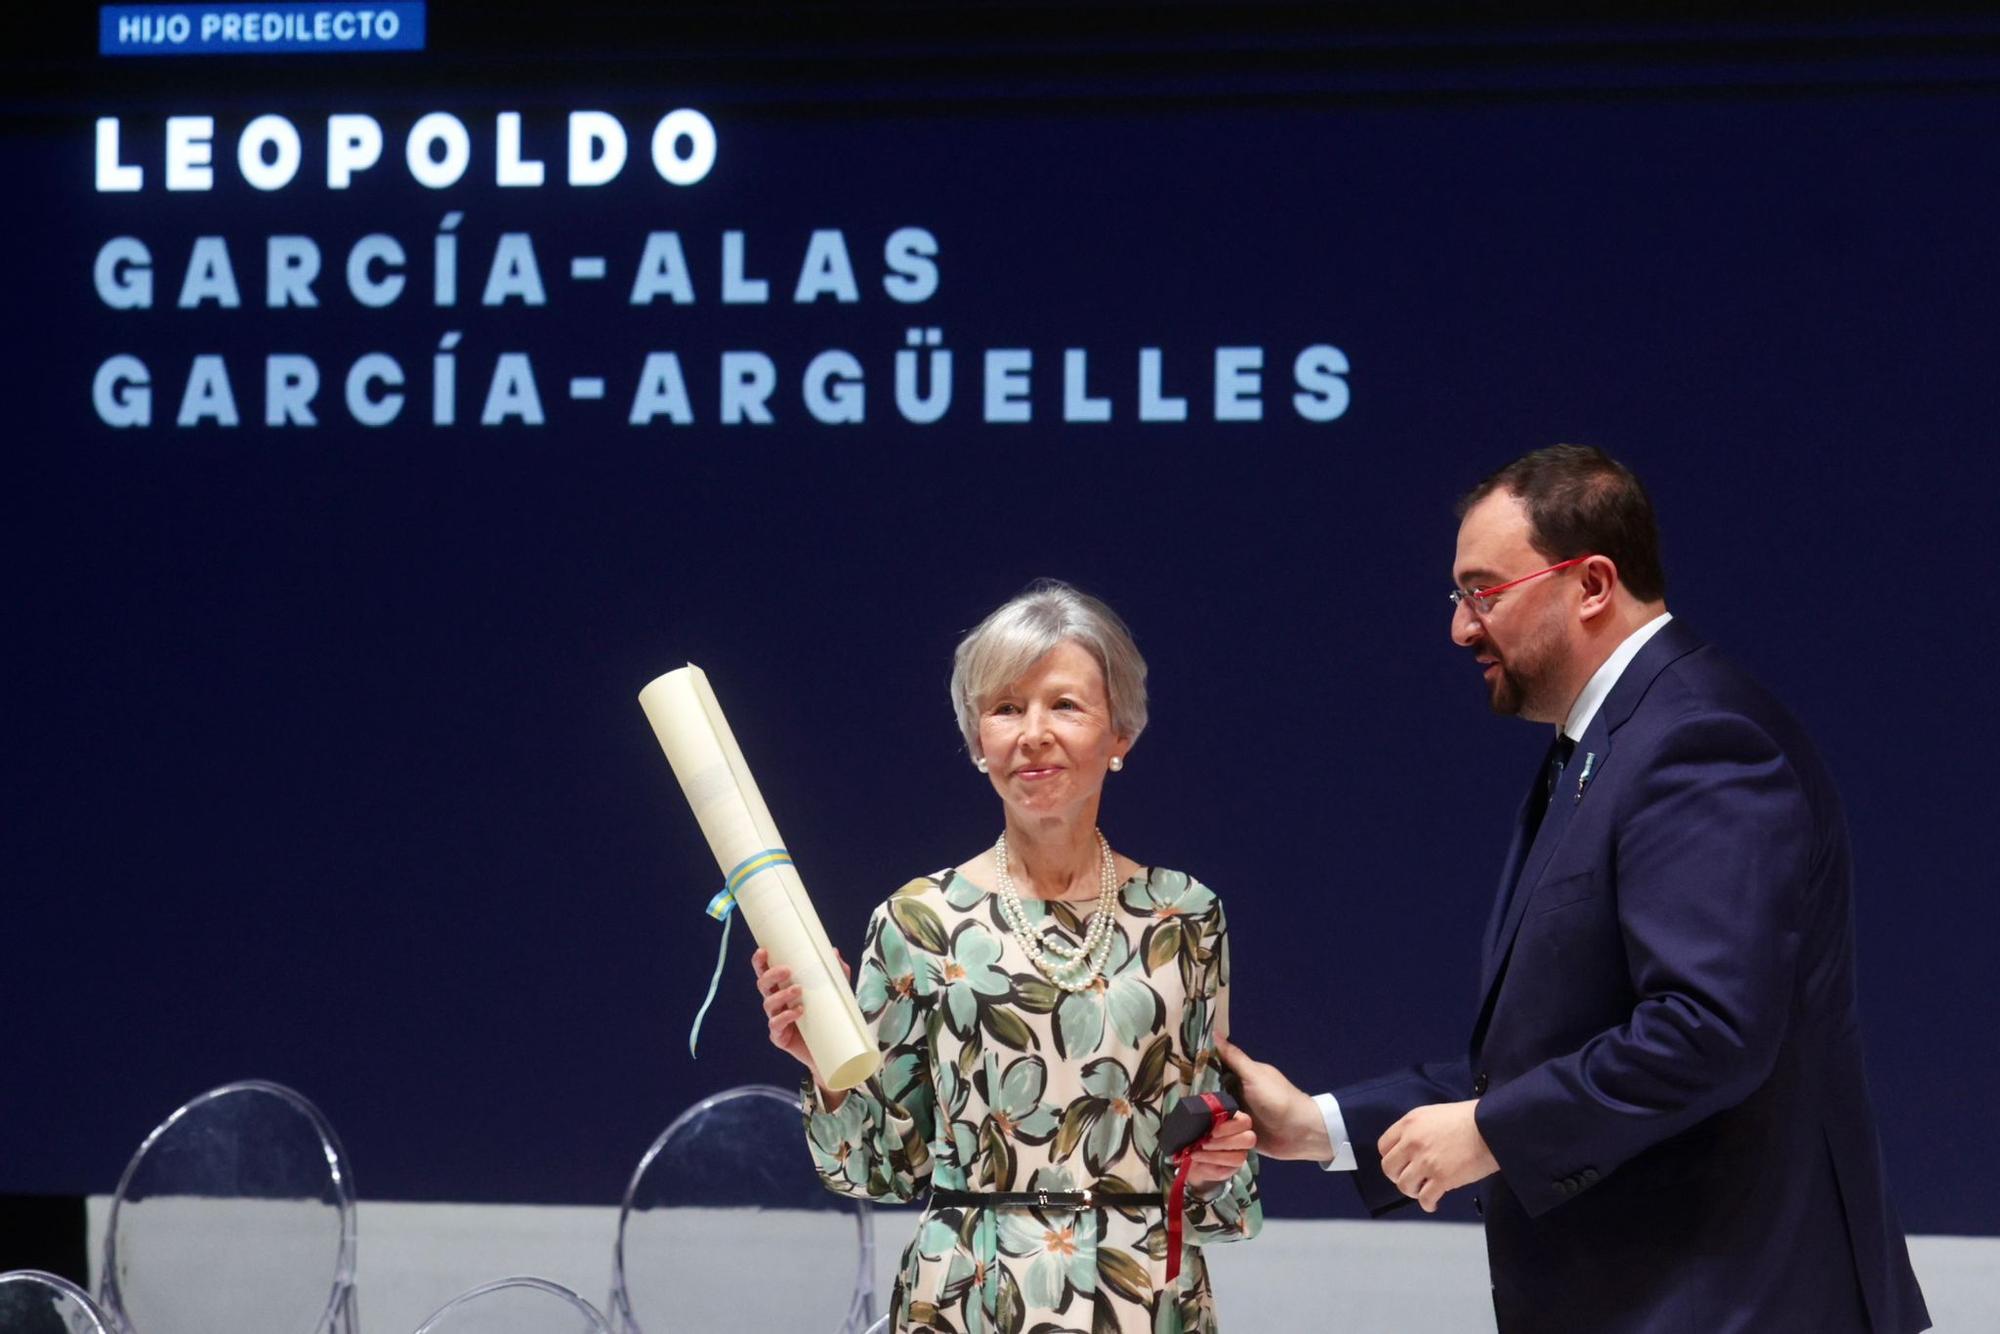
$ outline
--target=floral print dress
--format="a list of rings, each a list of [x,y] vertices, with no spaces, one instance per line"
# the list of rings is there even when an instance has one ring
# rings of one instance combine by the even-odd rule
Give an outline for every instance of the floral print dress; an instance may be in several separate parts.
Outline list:
[[[884,1055],[881,1071],[829,1112],[807,1080],[806,1130],[816,1166],[831,1190],[895,1203],[917,1200],[930,1188],[989,1192],[1105,1190],[1148,1193],[1170,1187],[1174,1167],[1156,1152],[1160,1119],[1183,1095],[1216,1090],[1223,1072],[1212,1031],[1228,980],[1227,923],[1216,895],[1183,873],[1156,868],[1123,884],[1103,976],[1089,990],[1068,994],[1041,976],[1006,926],[998,898],[953,870],[912,880],[872,914],[856,994]],[[1181,1272],[1167,1285],[1165,1216],[1158,1207],[927,1207],[903,1256],[891,1306],[896,1334],[1208,1334],[1218,1328],[1202,1244],[1253,1237],[1261,1225],[1254,1154],[1235,1178],[1203,1191],[1188,1190]],[[1081,940],[1094,904],[1022,902],[1031,922],[1052,915],[1072,946]]]

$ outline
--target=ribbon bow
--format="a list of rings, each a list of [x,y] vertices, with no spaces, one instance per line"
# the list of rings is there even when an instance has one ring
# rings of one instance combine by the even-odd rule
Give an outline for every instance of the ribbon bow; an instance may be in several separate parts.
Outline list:
[[[700,1028],[717,993],[726,959],[727,943],[739,892],[753,877],[777,866],[793,864],[793,859],[784,848],[762,850],[745,859],[727,874],[723,888],[712,897],[705,909],[708,915],[725,923],[718,949],[717,962],[706,996],[699,1009],[690,1032],[689,1047],[691,1058],[697,1057],[696,1047]]]

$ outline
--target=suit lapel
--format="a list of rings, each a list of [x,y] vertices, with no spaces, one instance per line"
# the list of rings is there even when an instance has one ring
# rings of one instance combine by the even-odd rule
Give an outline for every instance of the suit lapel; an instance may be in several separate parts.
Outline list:
[[[1588,764],[1594,776],[1605,768],[1612,750],[1616,730],[1626,722],[1662,671],[1674,661],[1702,645],[1700,638],[1677,618],[1660,629],[1625,669],[1576,746],[1574,757],[1560,779],[1531,845],[1522,849],[1525,818],[1518,818],[1489,928],[1488,944],[1482,968],[1480,1014],[1474,1030],[1473,1049],[1478,1048],[1505,965],[1528,904],[1583,798],[1579,779]],[[1530,791],[1530,802],[1539,795],[1539,785]]]
[[[1481,999],[1489,998],[1534,891],[1570,823],[1576,792],[1575,780],[1590,753],[1596,755],[1594,763],[1601,766],[1610,749],[1601,715],[1578,742],[1573,758],[1558,779],[1545,814],[1531,844],[1517,856],[1511,849],[1508,869],[1520,868],[1509,895],[1507,882],[1503,881],[1501,898],[1495,910],[1499,920],[1486,955],[1481,980]],[[1525,819],[1516,823],[1515,847],[1522,841]],[[1541,798],[1539,782],[1528,800]]]
[[[1518,808],[1506,857],[1496,889],[1484,940],[1485,954],[1489,966],[1502,931],[1524,863],[1529,855],[1531,841],[1525,835],[1533,803],[1544,798],[1541,774],[1538,770]]]

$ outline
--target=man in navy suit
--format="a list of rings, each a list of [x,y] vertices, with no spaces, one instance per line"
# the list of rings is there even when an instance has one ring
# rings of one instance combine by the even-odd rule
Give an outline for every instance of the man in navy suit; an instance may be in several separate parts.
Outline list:
[[[1850,854],[1838,795],[1812,744],[1783,706],[1668,613],[1652,506],[1634,475],[1598,450],[1558,445],[1510,463],[1461,502],[1451,636],[1480,666],[1493,711],[1559,727],[1526,796],[1485,936],[1479,1007],[1465,1054],[1309,1098],[1274,1068],[1224,1047],[1243,1084],[1263,1152],[1350,1169],[1372,1214],[1472,1186],[1485,1224],[1499,1329],[1607,1334],[1913,1333],[1930,1323],[1887,1192],[1858,1033]]]

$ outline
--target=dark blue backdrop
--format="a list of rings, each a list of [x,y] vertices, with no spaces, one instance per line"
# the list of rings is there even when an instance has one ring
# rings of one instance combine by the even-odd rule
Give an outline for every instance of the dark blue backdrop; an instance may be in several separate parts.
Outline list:
[[[709,671],[834,938],[854,954],[869,907],[908,875],[969,857],[998,827],[994,799],[960,754],[943,687],[955,636],[1034,575],[1057,574],[1105,595],[1133,624],[1154,668],[1155,722],[1106,799],[1105,826],[1123,850],[1200,874],[1231,907],[1240,1040],[1315,1088],[1456,1047],[1470,1022],[1476,950],[1513,796],[1544,742],[1537,729],[1487,716],[1474,672],[1446,638],[1453,496],[1511,455],[1559,439],[1604,444],[1648,480],[1664,522],[1673,609],[1754,668],[1811,725],[1844,786],[1857,851],[1864,1015],[1893,1188],[1913,1231],[1997,1232],[1993,1044],[1994,621],[1996,30],[1906,22],[1845,29],[1419,26],[1101,9],[1080,35],[878,11],[653,26],[588,5],[506,25],[433,4],[428,54],[403,57],[99,62],[85,34],[6,58],[6,560],[5,1079],[0,1081],[0,1192],[105,1192],[150,1124],[203,1087],[255,1075],[304,1089],[342,1131],[367,1197],[611,1202],[652,1134],[698,1094],[792,1072],[764,1043],[740,940],[697,1062],[684,1047],[716,943],[701,906],[718,877],[633,697],[649,677],[691,658]],[[896,413],[892,362],[910,327],[938,328],[957,366],[952,412],[926,427]],[[564,115],[610,110],[633,136],[625,174],[596,191],[561,184]],[[426,110],[460,115],[474,142],[465,183],[427,191],[401,165],[402,134]],[[698,186],[665,186],[645,158],[652,123],[682,105],[714,121],[718,161]],[[265,111],[290,116],[306,144],[299,181],[263,194],[236,173],[236,133]],[[326,256],[315,310],[264,308],[264,241],[274,233],[312,236]],[[867,421],[818,425],[799,398],[805,363],[832,347],[864,364]],[[729,350],[764,351],[779,372],[770,426],[717,422],[717,367]],[[360,307],[343,285],[348,246],[381,231],[408,250],[411,291],[386,309]],[[360,110],[383,123],[384,163],[344,193],[323,186],[325,116]],[[175,113],[217,117],[214,190],[161,190],[162,122]],[[359,427],[340,404],[348,365],[375,350],[399,360],[411,400],[392,426]],[[322,375],[316,428],[262,426],[265,355],[312,355]],[[841,228],[856,261],[859,302],[786,300],[812,231]],[[99,247],[125,234],[154,254],[155,308],[109,310],[91,283]],[[501,232],[532,236],[549,301],[484,310],[476,301]],[[680,356],[696,423],[624,424],[640,362],[659,349]],[[674,229],[685,244],[695,305],[626,303],[645,234]],[[883,239],[911,225],[938,238],[937,295],[903,306],[879,287]],[[122,352],[149,365],[155,424],[115,431],[91,407],[97,367]],[[1292,410],[1291,358],[1313,344],[1344,353],[1352,406],[1326,423]],[[1210,360],[1233,345],[1264,348],[1262,421],[1213,421]],[[547,423],[476,424],[495,355],[530,354]],[[981,420],[983,349],[1031,349],[1031,423]],[[225,237],[244,305],[175,309],[192,240]],[[243,425],[172,425],[194,355],[223,356]],[[494,112],[514,109],[552,183],[529,191],[493,186]],[[1346,1186],[1294,1169],[1266,1177],[1273,1214],[1356,1213]],[[117,114],[144,191],[94,191],[92,121]],[[719,301],[721,235],[736,228],[776,299],[761,307]],[[463,211],[458,307],[428,301],[431,243],[445,211]],[[1138,422],[1139,349],[1158,347],[1187,423]],[[1085,348],[1109,423],[1063,422],[1064,349]],[[429,425],[430,356],[460,332],[458,424]],[[605,282],[572,282],[570,255],[606,255]],[[572,375],[604,376],[604,402],[569,401]]]

